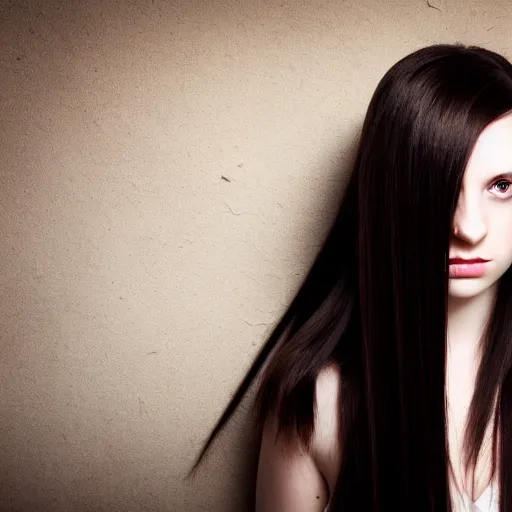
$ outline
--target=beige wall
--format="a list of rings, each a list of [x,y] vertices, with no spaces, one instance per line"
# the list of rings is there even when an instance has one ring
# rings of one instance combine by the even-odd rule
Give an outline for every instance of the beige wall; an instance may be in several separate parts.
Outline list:
[[[0,198],[0,333],[0,510],[249,511],[255,452],[247,436],[249,401],[231,424],[193,484],[183,484],[182,477],[267,334],[287,304],[320,246],[342,193],[367,103],[383,73],[399,58],[421,46],[437,42],[461,42],[482,45],[511,57],[512,3],[508,0],[431,0],[432,8],[424,0],[233,1],[98,0],[2,2],[0,17]]]

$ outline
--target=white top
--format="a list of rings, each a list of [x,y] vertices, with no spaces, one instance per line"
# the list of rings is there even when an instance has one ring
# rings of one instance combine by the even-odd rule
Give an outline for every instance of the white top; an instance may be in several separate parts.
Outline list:
[[[476,502],[472,502],[467,495],[457,494],[454,500],[454,512],[499,512],[499,494],[496,482],[492,482],[483,492]]]

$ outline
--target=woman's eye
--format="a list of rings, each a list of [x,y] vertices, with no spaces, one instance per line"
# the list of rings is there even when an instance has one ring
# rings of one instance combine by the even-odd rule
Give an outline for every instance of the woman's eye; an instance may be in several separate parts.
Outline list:
[[[497,187],[499,192],[503,194],[507,192],[512,184],[511,182],[503,180],[499,180],[501,181],[496,182],[494,186],[495,187]]]

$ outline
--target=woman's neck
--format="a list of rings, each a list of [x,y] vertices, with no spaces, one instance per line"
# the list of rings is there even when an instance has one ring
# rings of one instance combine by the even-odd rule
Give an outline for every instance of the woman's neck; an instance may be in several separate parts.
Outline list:
[[[455,353],[464,354],[471,353],[477,357],[480,352],[480,342],[487,323],[492,312],[497,287],[497,282],[479,295],[470,298],[448,297],[448,310],[447,333],[448,355]]]
[[[464,438],[468,412],[474,392],[476,377],[481,358],[480,342],[493,308],[496,289],[494,286],[477,296],[465,299],[449,297],[448,312],[446,382],[447,416],[451,482],[462,493],[472,497],[472,502],[481,495],[488,483],[489,475],[487,468],[490,460],[487,452],[483,450],[479,457],[481,461],[476,469],[475,489],[473,489],[464,464]],[[485,437],[486,443],[490,439],[491,431],[487,430]]]

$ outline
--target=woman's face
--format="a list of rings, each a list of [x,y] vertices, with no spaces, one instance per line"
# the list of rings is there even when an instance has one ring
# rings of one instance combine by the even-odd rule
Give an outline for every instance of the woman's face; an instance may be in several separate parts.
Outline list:
[[[475,296],[487,290],[498,281],[512,263],[512,113],[489,124],[478,138],[466,169],[455,215],[450,245],[449,295],[453,297],[467,298]],[[452,258],[474,259],[478,257],[489,261],[476,266],[458,265],[452,262]]]

